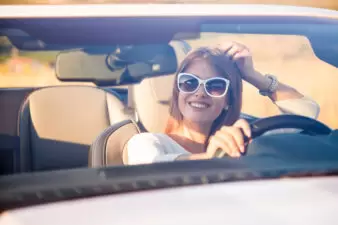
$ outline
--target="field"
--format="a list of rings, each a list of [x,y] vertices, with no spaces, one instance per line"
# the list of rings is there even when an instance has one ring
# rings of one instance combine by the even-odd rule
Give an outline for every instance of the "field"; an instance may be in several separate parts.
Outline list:
[[[248,46],[252,52],[256,69],[264,73],[269,73],[277,75],[279,80],[294,87],[302,93],[311,97],[318,102],[321,107],[319,120],[334,128],[338,128],[338,99],[333,96],[338,96],[338,69],[320,60],[315,56],[307,39],[299,36],[242,35],[232,35],[217,35],[205,36],[200,40],[190,41],[190,44],[195,47],[212,44],[219,42],[231,40],[235,40]],[[14,87],[41,86],[61,84],[56,78],[54,74],[54,70],[47,64],[36,59],[32,61],[28,55],[17,57],[19,65],[14,63],[14,67],[7,62],[0,65],[0,87]],[[243,112],[259,116],[266,116],[278,114],[276,106],[270,102],[270,100],[259,95],[256,89],[245,83],[244,90],[244,99]]]

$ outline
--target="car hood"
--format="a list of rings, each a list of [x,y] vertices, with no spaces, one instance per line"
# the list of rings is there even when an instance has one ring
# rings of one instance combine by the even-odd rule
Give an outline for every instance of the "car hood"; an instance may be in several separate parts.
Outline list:
[[[121,224],[125,225],[132,224],[181,224],[188,225],[211,224],[215,225],[228,223],[233,225],[240,224],[305,224],[309,225],[316,224],[336,224],[338,217],[338,209],[337,205],[338,199],[338,177],[318,177],[314,178],[292,178],[258,181],[248,181],[194,186],[133,193],[62,202],[9,211],[1,215],[0,224],[33,224],[66,225],[79,224],[83,225],[96,224]]]

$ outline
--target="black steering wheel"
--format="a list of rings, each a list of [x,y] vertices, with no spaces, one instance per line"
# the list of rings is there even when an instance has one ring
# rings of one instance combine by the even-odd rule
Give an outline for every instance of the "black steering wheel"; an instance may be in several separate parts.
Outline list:
[[[331,128],[320,122],[314,119],[307,117],[296,115],[277,115],[279,116],[265,117],[267,118],[258,119],[250,123],[251,131],[251,139],[254,139],[260,136],[269,131],[272,131],[278,129],[294,129],[301,130],[300,134],[313,135],[328,135],[332,132]],[[217,153],[217,157],[227,156],[223,151],[219,150]],[[244,139],[244,143],[248,144],[249,138],[245,136],[243,130]],[[246,153],[241,154],[246,156]]]
[[[336,148],[328,147],[326,145],[326,153],[318,154],[318,149],[321,149],[323,145],[323,139],[319,136],[328,136],[334,133],[328,126],[314,119],[307,117],[296,115],[279,115],[270,117],[254,120],[256,121],[250,123],[251,131],[251,137],[253,141],[249,143],[247,137],[244,138],[248,148],[246,152],[241,155],[249,155],[251,160],[261,162],[260,159],[268,160],[270,163],[275,160],[275,162],[285,161],[292,160],[290,161],[305,160],[314,160],[325,159],[325,160],[337,157]],[[282,135],[271,135],[261,136],[266,132],[275,130],[278,129],[295,129],[300,131],[297,133],[290,135],[286,132]],[[311,137],[309,136],[318,136],[318,139]],[[325,143],[330,143],[330,141],[326,141]],[[265,156],[262,158],[259,156]]]
[[[311,135],[328,135],[333,131],[329,127],[322,123],[314,119],[307,117],[296,115],[277,115],[279,116],[274,116],[260,119],[256,120],[250,124],[252,134],[250,138],[255,138],[260,136],[266,132],[278,129],[284,129],[289,128],[302,130],[301,133]],[[247,141],[247,137],[246,139],[245,141]]]

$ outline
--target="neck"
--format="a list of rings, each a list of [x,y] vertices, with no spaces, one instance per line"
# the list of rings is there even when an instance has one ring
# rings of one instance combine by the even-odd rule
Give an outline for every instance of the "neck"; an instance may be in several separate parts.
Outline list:
[[[185,121],[183,121],[183,122],[179,128],[170,134],[171,138],[172,138],[179,144],[188,151],[192,153],[200,153],[205,152],[205,144],[207,140],[211,128],[211,124],[197,124]]]
[[[187,121],[183,121],[182,125],[181,132],[184,136],[197,143],[204,144],[210,132],[211,126],[211,124],[207,123],[194,123]]]

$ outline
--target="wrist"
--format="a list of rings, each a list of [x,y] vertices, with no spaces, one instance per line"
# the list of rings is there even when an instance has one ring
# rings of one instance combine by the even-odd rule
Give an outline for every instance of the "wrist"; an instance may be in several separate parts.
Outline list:
[[[177,160],[203,160],[212,158],[210,157],[205,153],[195,153],[197,154],[192,154],[180,155],[180,156],[175,159]]]
[[[269,87],[271,83],[271,80],[257,71],[253,71],[255,72],[251,74],[252,75],[246,77],[246,81],[255,87],[259,90],[267,90]]]

